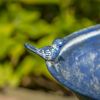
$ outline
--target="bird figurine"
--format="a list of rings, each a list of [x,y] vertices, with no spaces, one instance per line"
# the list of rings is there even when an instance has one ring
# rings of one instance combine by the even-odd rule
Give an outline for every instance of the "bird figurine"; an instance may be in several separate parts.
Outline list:
[[[59,39],[54,40],[54,41],[51,46],[48,46],[38,49],[27,43],[26,42],[25,47],[45,59],[47,67],[52,76],[61,84],[66,88],[70,89],[72,91],[80,98],[82,98],[79,100],[100,100],[100,24],[86,28],[73,33],[70,35],[66,37]]]

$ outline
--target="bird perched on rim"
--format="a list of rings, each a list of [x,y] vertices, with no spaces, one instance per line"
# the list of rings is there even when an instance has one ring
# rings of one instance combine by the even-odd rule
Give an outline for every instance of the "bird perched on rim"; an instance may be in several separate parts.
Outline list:
[[[80,100],[100,100],[100,24],[98,25],[92,26],[79,31],[75,32],[68,36],[61,39],[57,39],[53,42],[51,46],[43,47],[45,48],[38,49],[29,44],[28,45],[26,42],[25,47],[33,52],[34,52],[40,56],[45,59],[47,67],[49,71],[56,80],[65,87],[68,88],[81,98]]]

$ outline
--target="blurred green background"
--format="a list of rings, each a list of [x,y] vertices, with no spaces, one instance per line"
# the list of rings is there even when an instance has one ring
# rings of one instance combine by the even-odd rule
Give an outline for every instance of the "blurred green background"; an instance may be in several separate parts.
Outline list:
[[[43,85],[43,83],[46,87],[44,80],[48,80],[46,82],[53,79],[49,73],[46,67],[44,60],[42,59],[38,56],[34,54],[29,53],[24,47],[24,42],[29,42],[33,45],[37,47],[42,47],[48,45],[50,45],[55,38],[63,37],[73,32],[83,28],[86,27],[100,23],[100,0],[0,0],[0,87],[20,87],[18,86],[32,88],[36,87],[36,84]]]

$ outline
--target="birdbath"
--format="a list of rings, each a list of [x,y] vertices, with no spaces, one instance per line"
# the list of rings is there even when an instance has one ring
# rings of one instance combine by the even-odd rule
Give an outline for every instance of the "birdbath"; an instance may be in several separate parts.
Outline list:
[[[47,46],[39,49],[34,47],[31,45],[27,43],[25,45],[26,48],[37,54],[43,58],[44,59],[45,59],[47,67],[49,71],[52,75],[60,84],[74,92],[80,99],[81,100],[100,100],[100,24],[98,25],[92,26],[88,28],[83,29],[73,33],[70,35],[61,39],[55,39],[51,46]]]

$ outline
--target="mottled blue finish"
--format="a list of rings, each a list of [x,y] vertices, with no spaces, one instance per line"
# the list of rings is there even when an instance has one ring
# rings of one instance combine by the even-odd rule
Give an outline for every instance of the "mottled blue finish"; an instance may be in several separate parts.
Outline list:
[[[44,58],[46,61],[46,62],[48,69],[50,72],[55,78],[56,79],[67,88],[68,88],[83,95],[88,96],[92,98],[94,99],[92,100],[100,100],[100,25],[96,25],[82,30],[74,33],[73,34],[68,36],[69,37],[64,37],[64,38],[60,40],[60,42],[57,41],[53,42],[53,45],[49,47],[56,48],[54,49],[53,50],[57,52],[53,52],[52,55],[57,55],[52,59],[48,59],[44,57]],[[51,51],[49,52],[52,52],[52,50]]]

